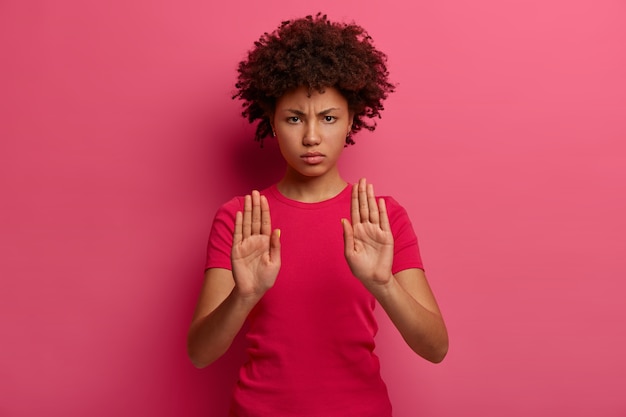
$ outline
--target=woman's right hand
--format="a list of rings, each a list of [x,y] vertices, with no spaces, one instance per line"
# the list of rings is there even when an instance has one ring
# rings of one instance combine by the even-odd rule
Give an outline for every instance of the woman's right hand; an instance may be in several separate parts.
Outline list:
[[[257,302],[274,284],[281,265],[280,248],[280,229],[272,230],[269,206],[267,199],[256,190],[250,195],[246,195],[244,201],[244,211],[236,213],[235,227],[234,231],[231,258],[233,277],[235,281],[235,290],[241,297]]]

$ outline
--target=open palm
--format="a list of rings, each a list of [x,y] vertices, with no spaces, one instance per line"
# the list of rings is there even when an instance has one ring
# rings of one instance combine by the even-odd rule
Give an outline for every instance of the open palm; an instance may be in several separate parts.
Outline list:
[[[268,201],[255,190],[251,195],[246,196],[244,200],[244,211],[236,214],[231,260],[236,288],[240,295],[260,298],[267,290],[273,286],[279,271],[281,263],[280,252],[280,234],[279,230],[272,231]]]
[[[393,248],[394,242],[387,215],[385,201],[381,198],[377,203],[372,185],[361,179],[358,184],[353,185],[351,205],[351,224],[343,219],[345,256],[353,274],[363,282],[366,287],[376,284],[385,284],[391,277],[391,271],[393,260]]]

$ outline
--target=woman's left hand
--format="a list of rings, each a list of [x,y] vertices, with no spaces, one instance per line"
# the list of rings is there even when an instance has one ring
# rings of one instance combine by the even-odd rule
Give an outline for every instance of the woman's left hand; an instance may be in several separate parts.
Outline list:
[[[368,184],[363,177],[358,183],[353,185],[351,204],[351,223],[345,219],[342,219],[344,238],[344,251],[345,257],[353,274],[371,291],[379,286],[387,284],[392,278],[393,249],[394,241],[390,227],[384,199],[376,200],[372,183]]]

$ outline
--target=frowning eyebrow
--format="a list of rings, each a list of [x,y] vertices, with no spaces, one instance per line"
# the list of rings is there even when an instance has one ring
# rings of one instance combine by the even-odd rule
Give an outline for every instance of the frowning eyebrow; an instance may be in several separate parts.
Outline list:
[[[317,116],[324,116],[332,112],[333,111],[337,111],[341,110],[339,108],[331,107],[332,108],[325,109],[319,112]],[[286,109],[283,111],[288,112],[294,114],[298,116],[304,116],[307,114],[306,113],[300,110],[294,109]]]

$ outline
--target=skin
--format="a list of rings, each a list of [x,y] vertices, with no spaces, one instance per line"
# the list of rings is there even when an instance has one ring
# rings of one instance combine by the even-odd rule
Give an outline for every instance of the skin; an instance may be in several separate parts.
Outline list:
[[[285,196],[299,201],[312,202],[328,199],[340,193],[348,183],[340,175],[337,163],[345,147],[345,139],[352,127],[353,115],[349,110],[347,100],[334,88],[326,88],[324,94],[313,90],[310,95],[307,88],[302,87],[288,92],[278,99],[271,123],[281,152],[287,163],[286,173],[278,184],[278,188]],[[310,163],[302,156],[310,153],[319,155],[320,163]]]
[[[391,271],[393,259],[393,240],[384,199],[376,200],[373,186],[362,179],[352,187],[351,219],[342,219],[345,258],[354,276],[374,295],[412,350],[425,359],[438,364],[445,357],[448,349],[448,335],[441,313],[423,271],[419,269],[406,269],[394,275]],[[280,230],[272,229],[270,211],[266,198],[255,190],[244,198],[244,211],[236,214],[232,253],[232,271],[219,268],[208,269],[188,336],[188,354],[196,367],[205,367],[226,352],[254,306],[275,283],[280,267]],[[305,202],[323,201],[340,193],[348,183],[340,175],[337,164],[352,124],[352,117],[345,99],[335,88],[326,88],[323,93],[299,88],[288,92],[279,99],[270,118],[281,152],[287,163],[286,173],[278,184],[279,191],[288,198]]]

